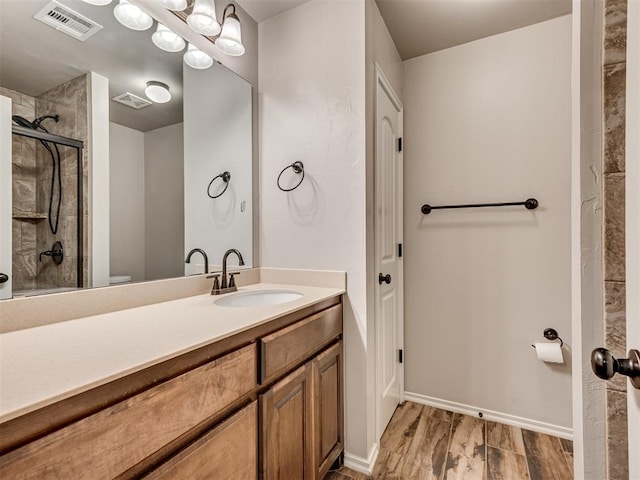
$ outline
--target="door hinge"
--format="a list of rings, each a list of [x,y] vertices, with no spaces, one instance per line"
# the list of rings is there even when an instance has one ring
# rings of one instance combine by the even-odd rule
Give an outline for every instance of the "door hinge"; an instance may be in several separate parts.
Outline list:
[[[400,348],[398,352],[399,354],[398,359],[399,357],[399,363],[403,364],[403,350],[401,349]]]
[[[404,138],[400,137],[398,139],[398,152],[402,152],[403,150],[403,139]]]
[[[398,257],[403,257],[403,244],[401,243],[399,244],[398,245]]]

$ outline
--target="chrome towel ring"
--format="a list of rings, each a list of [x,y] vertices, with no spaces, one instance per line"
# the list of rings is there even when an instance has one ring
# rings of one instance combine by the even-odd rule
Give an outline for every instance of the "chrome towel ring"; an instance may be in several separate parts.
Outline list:
[[[289,192],[294,190],[300,186],[304,179],[305,174],[304,169],[304,164],[300,161],[296,161],[283,169],[278,176],[277,181],[277,185],[280,190],[284,192]],[[290,168],[297,174],[302,174],[300,181],[296,185],[292,187],[287,189],[282,187],[280,183],[281,177],[285,171]]]
[[[230,173],[227,170],[212,179],[208,186],[207,190],[207,194],[210,198],[214,199],[218,198],[225,193],[228,188],[231,177]],[[214,196],[210,194],[210,188],[214,181],[220,177],[225,184],[224,190],[218,194]]]

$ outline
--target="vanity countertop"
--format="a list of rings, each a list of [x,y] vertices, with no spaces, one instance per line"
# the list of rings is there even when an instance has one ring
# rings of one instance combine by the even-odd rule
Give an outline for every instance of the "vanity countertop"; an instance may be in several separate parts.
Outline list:
[[[308,306],[344,293],[343,289],[293,285],[260,283],[238,288],[238,293],[261,290],[280,289],[298,292],[304,296],[300,299],[277,305],[237,308],[218,306],[213,303],[223,296],[200,295],[6,333],[0,335],[0,423],[9,420],[166,360],[215,342]]]

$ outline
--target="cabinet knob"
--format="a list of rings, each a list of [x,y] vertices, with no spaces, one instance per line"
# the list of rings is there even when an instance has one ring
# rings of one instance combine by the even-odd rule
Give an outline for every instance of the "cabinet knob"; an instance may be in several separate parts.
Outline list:
[[[8,275],[4,273],[0,273],[0,284],[8,282],[9,278],[9,276]]]
[[[383,273],[379,273],[379,277],[378,280],[380,285],[383,283],[390,284],[392,279],[392,278],[390,274],[384,275]]]

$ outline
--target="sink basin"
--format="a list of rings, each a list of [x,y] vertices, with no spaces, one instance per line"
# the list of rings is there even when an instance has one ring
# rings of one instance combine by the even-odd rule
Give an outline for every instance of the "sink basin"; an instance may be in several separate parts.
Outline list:
[[[293,301],[302,298],[302,294],[296,292],[285,290],[263,290],[258,291],[239,293],[217,299],[214,303],[219,306],[228,307],[259,307],[277,305]]]

